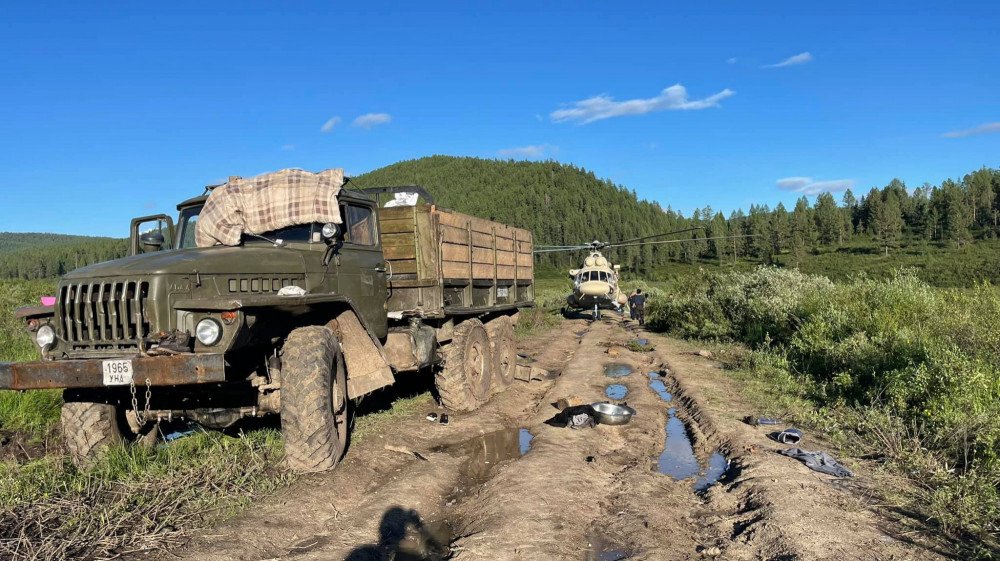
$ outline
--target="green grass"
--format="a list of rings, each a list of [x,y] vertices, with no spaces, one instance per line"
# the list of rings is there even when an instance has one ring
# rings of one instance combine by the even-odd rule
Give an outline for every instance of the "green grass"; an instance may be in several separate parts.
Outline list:
[[[941,287],[971,287],[983,281],[1000,284],[1000,240],[980,240],[960,248],[954,245],[933,243],[912,240],[907,244],[886,254],[869,243],[860,241],[834,249],[826,249],[807,255],[799,268],[802,272],[822,275],[836,281],[842,281],[863,273],[872,278],[888,278],[901,269],[911,269],[916,277],[931,285]],[[778,259],[779,264],[790,265],[790,260],[786,254]]]
[[[283,456],[280,434],[273,430],[260,430],[235,438],[218,433],[201,432],[156,449],[135,446],[114,448],[90,469],[81,471],[73,467],[64,456],[51,454],[25,464],[0,463],[0,559],[83,559],[108,558],[142,550],[161,548],[178,543],[183,531],[227,519],[242,510],[251,502],[292,481],[292,476],[278,467]]]
[[[0,362],[35,360],[39,358],[38,348],[25,330],[22,321],[14,319],[13,314],[16,308],[27,305],[38,305],[40,296],[55,294],[55,281],[33,281],[5,280],[0,282]],[[59,418],[59,409],[61,405],[61,391],[22,392],[0,391],[0,430],[20,433],[28,442],[38,442],[51,437]]]

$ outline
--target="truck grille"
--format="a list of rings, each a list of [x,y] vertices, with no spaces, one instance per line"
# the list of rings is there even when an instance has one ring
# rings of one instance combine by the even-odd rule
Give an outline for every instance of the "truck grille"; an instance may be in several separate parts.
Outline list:
[[[138,341],[149,333],[149,324],[144,311],[149,286],[149,282],[124,280],[107,282],[72,284],[63,285],[60,289],[56,313],[59,320],[63,339],[75,347],[130,347],[138,345]]]

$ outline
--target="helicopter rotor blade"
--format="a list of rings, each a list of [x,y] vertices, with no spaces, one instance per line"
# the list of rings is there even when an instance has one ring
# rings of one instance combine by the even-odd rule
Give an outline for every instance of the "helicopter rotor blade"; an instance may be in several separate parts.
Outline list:
[[[572,246],[574,247],[550,248],[535,249],[532,253],[538,254],[542,253],[563,252],[567,252],[578,251],[582,250],[589,249],[590,246]]]
[[[618,244],[612,247],[622,247],[676,243],[692,242],[725,239],[736,239],[757,237],[761,234],[744,234],[742,235],[718,236],[701,238],[679,239],[670,240],[650,241],[638,243],[626,244]]]
[[[604,247],[613,247],[625,244],[630,244],[634,242],[640,242],[661,237],[694,231],[699,230],[704,230],[704,227],[698,226],[680,230],[658,234],[627,240],[625,240],[605,245]]]

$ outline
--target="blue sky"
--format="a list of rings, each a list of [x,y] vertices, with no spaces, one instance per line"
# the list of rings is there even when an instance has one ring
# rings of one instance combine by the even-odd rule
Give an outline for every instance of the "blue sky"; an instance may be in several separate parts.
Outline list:
[[[854,186],[857,193],[898,176],[912,187],[957,176],[980,166],[1000,166],[1000,79],[999,2],[838,2],[835,9],[808,9],[798,2],[747,3],[514,3],[474,9],[471,3],[417,3],[405,11],[390,3],[173,3],[161,10],[135,3],[6,4],[0,28],[0,231],[35,231],[122,236],[130,216],[163,211],[218,179],[295,166],[315,170],[338,166],[356,174],[400,160],[434,154],[553,159],[586,167],[651,199],[687,213],[706,204],[726,212],[755,203],[791,202],[803,192]]]

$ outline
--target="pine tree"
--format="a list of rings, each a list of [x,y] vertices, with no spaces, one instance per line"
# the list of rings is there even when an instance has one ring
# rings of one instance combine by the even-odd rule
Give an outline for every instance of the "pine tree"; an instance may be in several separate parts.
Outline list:
[[[789,216],[783,204],[779,202],[773,212],[771,224],[771,251],[772,255],[779,255],[784,250],[788,248],[790,228]]]
[[[812,219],[808,201],[805,197],[801,197],[797,202],[792,214],[791,223],[791,249],[795,268],[799,267],[806,254],[807,250],[813,245],[815,227]]]
[[[880,246],[884,248],[887,256],[890,248],[898,248],[902,237],[902,213],[898,199],[895,193],[889,191],[885,201],[876,207],[874,218],[874,232]]]
[[[944,240],[954,243],[961,247],[970,240],[969,228],[972,222],[972,213],[969,202],[960,186],[951,180],[945,180],[940,189],[941,194],[939,208],[941,222],[942,236]]]
[[[818,232],[819,242],[825,245],[830,245],[838,242],[842,239],[843,223],[843,219],[840,211],[833,197],[830,193],[822,193],[817,197],[814,214]]]

